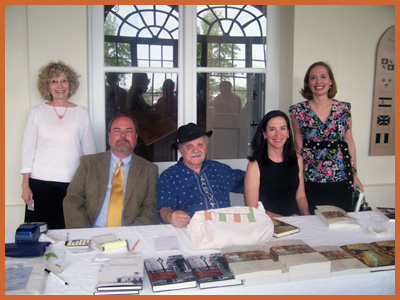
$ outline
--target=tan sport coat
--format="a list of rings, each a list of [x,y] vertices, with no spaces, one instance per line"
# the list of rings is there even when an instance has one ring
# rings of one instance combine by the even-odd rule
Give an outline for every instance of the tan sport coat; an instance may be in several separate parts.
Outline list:
[[[80,164],[77,169],[68,188],[66,197],[64,198],[63,205],[64,215],[66,228],[88,228],[93,226],[102,208],[108,184],[111,153],[110,149],[109,151],[97,154],[82,156]],[[156,188],[158,177],[158,167],[154,164],[132,153],[132,158],[128,174],[125,192],[123,215],[123,224],[126,226],[137,225],[158,224],[159,220],[157,209],[157,193]]]

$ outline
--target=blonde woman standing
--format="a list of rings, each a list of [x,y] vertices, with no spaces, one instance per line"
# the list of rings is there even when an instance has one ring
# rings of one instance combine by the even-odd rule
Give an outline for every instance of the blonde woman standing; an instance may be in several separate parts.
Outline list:
[[[92,154],[96,152],[94,137],[87,109],[81,106],[69,102],[69,98],[75,94],[79,85],[78,76],[73,69],[62,62],[58,61],[49,63],[41,68],[38,76],[37,87],[41,96],[46,102],[32,107],[27,122],[23,139],[21,175],[23,175],[22,192],[22,199],[26,203],[25,222],[46,222],[49,229],[58,229],[65,228],[62,204],[67,188],[78,165],[80,156],[87,154]],[[32,205],[34,210],[27,208]]]

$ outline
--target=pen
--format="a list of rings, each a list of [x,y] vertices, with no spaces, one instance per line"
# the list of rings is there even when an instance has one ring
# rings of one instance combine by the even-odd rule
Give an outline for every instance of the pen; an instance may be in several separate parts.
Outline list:
[[[70,285],[62,279],[57,275],[50,271],[49,269],[45,268],[44,270],[49,274],[56,278],[64,284],[68,286]]]
[[[130,252],[132,252],[136,249],[135,248],[139,242],[141,240],[139,239],[138,239],[131,249]]]

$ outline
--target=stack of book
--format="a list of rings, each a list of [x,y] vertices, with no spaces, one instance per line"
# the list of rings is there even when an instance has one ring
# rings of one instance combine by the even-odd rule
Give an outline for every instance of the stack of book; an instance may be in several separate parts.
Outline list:
[[[349,253],[364,264],[369,268],[371,272],[378,271],[395,269],[395,240],[390,240],[388,241],[383,241],[368,243],[364,243],[350,244],[341,246],[342,249]]]
[[[352,218],[347,214],[345,210],[335,206],[324,205],[322,206],[316,206],[315,214],[330,228],[360,228],[360,225]]]
[[[338,246],[317,246],[313,248],[327,258],[327,259],[331,261],[331,269],[330,276],[332,277],[357,274],[369,273],[370,271],[368,267],[353,256],[348,253]]]
[[[240,279],[236,279],[228,267],[228,263],[220,251],[216,253],[199,255],[187,257],[187,261],[196,277],[200,289],[225,286],[238,285],[242,284],[242,281]]]
[[[143,285],[143,273],[144,269],[142,256],[138,255],[133,255],[122,258],[115,258],[107,260],[100,266],[96,288],[94,295],[135,294],[139,294],[139,290],[141,290]]]
[[[289,281],[295,281],[300,280],[321,278],[330,276],[331,262],[324,256],[311,247],[302,240],[285,240],[283,241],[272,241],[266,243],[266,250],[268,251],[281,263],[283,270],[289,272]]]
[[[197,286],[195,277],[191,269],[188,265],[183,255],[179,254],[177,255],[164,256],[149,258],[144,260],[145,267],[152,287],[153,292],[157,292],[189,288],[193,288]]]
[[[245,286],[254,285],[287,282],[288,280],[288,272],[282,272],[282,268],[277,259],[265,251],[259,246],[237,246],[235,247],[230,247],[221,249],[224,256],[228,263],[229,268],[234,275],[236,279],[242,280]]]

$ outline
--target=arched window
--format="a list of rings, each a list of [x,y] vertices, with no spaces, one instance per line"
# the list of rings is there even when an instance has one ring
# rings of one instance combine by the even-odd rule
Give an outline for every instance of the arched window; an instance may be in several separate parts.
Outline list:
[[[135,151],[140,155],[152,161],[172,161],[177,159],[177,153],[169,147],[175,140],[175,134],[178,127],[191,122],[195,122],[214,132],[209,145],[208,158],[245,158],[250,152],[249,144],[255,129],[251,124],[256,124],[264,114],[266,101],[267,73],[272,71],[267,69],[267,25],[271,26],[267,20],[267,6],[233,5],[203,5],[193,6],[161,5],[104,5],[91,7],[92,21],[89,27],[91,31],[92,73],[93,82],[91,90],[97,105],[104,103],[104,107],[93,107],[93,118],[96,126],[95,133],[98,143],[105,145],[106,134],[101,135],[101,129],[105,133],[106,125],[112,116],[121,111],[133,114],[139,122],[139,141]],[[102,80],[103,91],[96,90]],[[101,31],[97,28],[100,24],[101,11]]]

